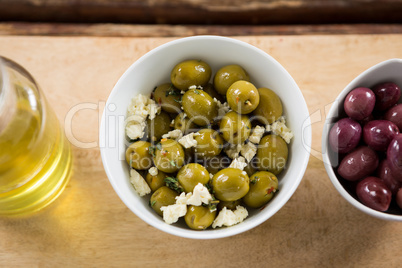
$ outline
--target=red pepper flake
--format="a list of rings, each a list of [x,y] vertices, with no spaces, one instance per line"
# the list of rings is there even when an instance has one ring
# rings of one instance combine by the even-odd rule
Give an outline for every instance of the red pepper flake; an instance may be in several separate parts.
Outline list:
[[[239,101],[239,97],[236,97],[236,103],[240,102]]]
[[[161,153],[164,157],[165,156],[167,155],[167,151],[166,150],[162,150]]]
[[[267,190],[267,194],[272,194],[270,193],[275,192],[275,188],[273,187],[272,187]]]
[[[166,140],[168,139],[165,138],[161,139],[161,142],[168,141]]]
[[[158,99],[158,105],[161,106],[162,102],[160,96]]]

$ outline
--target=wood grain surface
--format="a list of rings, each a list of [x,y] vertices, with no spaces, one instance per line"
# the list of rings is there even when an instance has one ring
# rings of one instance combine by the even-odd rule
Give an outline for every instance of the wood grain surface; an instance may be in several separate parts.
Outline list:
[[[326,173],[320,157],[321,149],[321,133],[326,112],[340,91],[357,75],[371,66],[384,60],[402,56],[402,35],[318,35],[314,36],[263,36],[236,37],[266,51],[281,63],[295,79],[304,94],[311,115],[313,134],[312,154],[304,177],[298,189],[285,206],[269,220],[254,229],[233,237],[211,240],[195,240],[179,238],[162,232],[146,224],[126,208],[113,190],[102,167],[98,145],[99,118],[109,93],[120,76],[134,61],[150,50],[175,38],[38,37],[20,36],[0,36],[0,54],[16,61],[28,69],[39,83],[69,134],[72,143],[81,146],[73,146],[74,160],[74,172],[66,190],[50,207],[31,217],[16,219],[0,218],[0,267],[228,267],[400,267],[402,260],[402,226],[400,222],[389,222],[373,218],[357,210],[341,197],[332,185]]]
[[[323,23],[402,23],[402,2],[398,0],[295,0],[255,0],[251,1],[237,0],[132,0],[10,0],[0,0],[0,20],[56,22],[98,22],[131,23],[198,24],[278,24]]]

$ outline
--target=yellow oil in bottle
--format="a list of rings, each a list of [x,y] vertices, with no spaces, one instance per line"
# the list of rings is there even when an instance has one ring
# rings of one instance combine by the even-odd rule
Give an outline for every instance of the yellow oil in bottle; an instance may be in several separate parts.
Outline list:
[[[14,110],[3,130],[0,129],[0,215],[20,215],[33,213],[45,207],[58,197],[67,184],[71,170],[71,153],[70,146],[65,137],[56,116],[32,82],[23,78],[14,71],[10,70],[10,81],[13,81],[14,93]]]

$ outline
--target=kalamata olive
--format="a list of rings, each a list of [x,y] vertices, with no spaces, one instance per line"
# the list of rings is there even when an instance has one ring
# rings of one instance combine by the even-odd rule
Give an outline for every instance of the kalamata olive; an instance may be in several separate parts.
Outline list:
[[[402,134],[398,134],[391,142],[389,145],[387,152],[387,157],[390,169],[391,169],[393,175],[397,180],[402,181]]]
[[[349,118],[343,118],[334,124],[329,133],[329,143],[333,151],[341,153],[347,153],[353,150],[357,146],[359,142],[361,137],[362,131],[360,124],[353,120]]]
[[[380,111],[384,111],[388,109],[397,103],[401,95],[401,92],[399,87],[395,83],[389,82],[385,82],[387,83],[382,83],[375,86],[372,90],[375,94],[376,98],[375,110]]]
[[[359,87],[352,90],[346,97],[344,104],[344,110],[348,116],[355,120],[362,120],[367,117],[371,114],[374,108],[376,99],[375,100],[375,95],[371,89],[363,87]]]
[[[380,151],[386,151],[390,142],[394,139],[395,136],[399,134],[399,130],[397,126],[393,123],[387,120],[374,120],[367,123],[363,128],[363,139],[365,143],[375,150]]]
[[[394,177],[391,172],[387,159],[385,159],[380,162],[380,164],[378,168],[377,175],[387,186],[390,190],[393,195],[396,195],[397,191],[402,187],[402,182],[401,182],[394,178]]]
[[[379,160],[377,155],[374,150],[366,146],[360,146],[345,156],[342,160],[337,170],[340,176],[345,179],[351,181],[356,181],[363,178],[368,176],[375,171],[379,164]]]
[[[402,209],[402,188],[400,188],[397,193],[396,196],[396,202],[398,206]]]
[[[373,209],[380,211],[384,211],[388,210],[392,197],[391,192],[382,180],[376,177],[367,177],[358,183],[356,187],[356,193],[360,201],[365,205]]]
[[[398,105],[392,107],[385,113],[384,118],[386,120],[388,120],[392,122],[398,127],[401,132],[402,130],[402,104],[398,104]]]

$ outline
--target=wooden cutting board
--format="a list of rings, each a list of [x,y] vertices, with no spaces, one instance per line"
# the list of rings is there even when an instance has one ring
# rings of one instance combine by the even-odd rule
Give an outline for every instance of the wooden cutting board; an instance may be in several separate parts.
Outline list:
[[[103,169],[98,146],[98,130],[100,117],[109,93],[120,76],[133,62],[150,50],[174,38],[51,37],[0,36],[0,55],[13,59],[29,70],[39,83],[67,131],[67,135],[74,145],[74,172],[68,187],[58,200],[45,210],[34,216],[22,219],[0,219],[0,266],[79,267],[133,267],[137,266],[196,267],[332,267],[398,267],[402,261],[402,223],[382,221],[364,214],[353,207],[339,195],[329,180],[320,157],[321,151],[321,133],[326,113],[339,92],[357,75],[376,63],[392,58],[402,58],[402,35],[331,35],[327,36],[298,36],[242,37],[238,38],[266,51],[281,63],[295,79],[304,94],[311,115],[313,134],[312,153],[306,173],[298,189],[286,205],[270,219],[256,228],[237,236],[215,240],[202,241],[180,238],[162,232],[146,224],[125,207],[113,190]]]

